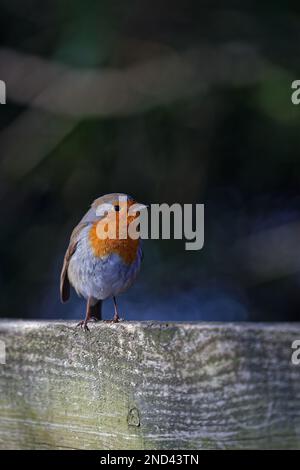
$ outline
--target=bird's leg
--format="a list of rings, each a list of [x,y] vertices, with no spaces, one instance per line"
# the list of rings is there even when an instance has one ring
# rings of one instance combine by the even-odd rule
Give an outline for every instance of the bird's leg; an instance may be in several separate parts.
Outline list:
[[[113,296],[114,308],[114,312],[113,323],[117,323],[121,320],[120,319],[118,312],[117,304],[115,296]]]
[[[77,325],[78,328],[79,326],[85,330],[85,331],[89,331],[88,325],[87,325],[88,323],[91,319],[92,306],[91,303],[91,298],[88,298],[87,302],[86,311],[86,315],[84,320],[80,321]]]

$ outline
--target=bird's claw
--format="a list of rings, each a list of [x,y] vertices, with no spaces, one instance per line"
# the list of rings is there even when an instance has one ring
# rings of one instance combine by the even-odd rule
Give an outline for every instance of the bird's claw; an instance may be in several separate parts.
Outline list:
[[[119,317],[114,317],[113,319],[109,320],[102,320],[106,323],[118,323],[123,320],[124,319],[122,319]]]
[[[95,317],[92,317],[88,320],[83,320],[79,322],[76,326],[76,328],[79,327],[85,330],[86,331],[90,332],[90,330],[87,323],[90,321],[94,322],[98,322],[99,320],[99,319]],[[115,315],[113,319],[111,320],[102,320],[106,323],[118,323],[123,320],[123,319],[118,316]]]
[[[83,320],[79,322],[76,326],[76,327],[80,327],[84,329],[84,331],[88,331],[88,332],[90,331],[88,327],[87,322],[86,320]]]

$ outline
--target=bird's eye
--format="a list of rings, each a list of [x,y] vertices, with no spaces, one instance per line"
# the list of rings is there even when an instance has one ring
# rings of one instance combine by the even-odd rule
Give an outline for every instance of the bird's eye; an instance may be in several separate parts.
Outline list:
[[[115,205],[114,208],[116,212],[119,212],[120,210],[120,206],[119,205]]]

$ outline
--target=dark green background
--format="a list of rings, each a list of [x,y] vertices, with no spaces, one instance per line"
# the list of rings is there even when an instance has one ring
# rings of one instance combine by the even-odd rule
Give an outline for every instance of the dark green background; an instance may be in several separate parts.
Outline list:
[[[299,246],[300,200],[299,195],[300,173],[300,108],[291,104],[291,82],[300,78],[300,9],[286,2],[259,2],[147,1],[30,1],[2,0],[0,8],[0,47],[32,54],[82,70],[113,67],[119,70],[171,52],[180,54],[203,47],[238,47],[247,63],[247,53],[259,54],[266,65],[260,78],[239,83],[232,75],[226,83],[208,80],[207,90],[189,97],[179,97],[168,104],[156,103],[144,111],[106,118],[80,119],[73,131],[20,180],[2,170],[3,154],[0,141],[0,191],[1,221],[0,244],[0,312],[3,317],[60,318],[78,318],[83,315],[84,305],[74,294],[69,305],[62,306],[59,301],[59,276],[62,260],[71,230],[95,198],[109,192],[125,192],[146,203],[156,202],[205,203],[205,247],[200,252],[185,252],[183,241],[148,241],[144,245],[145,259],[137,284],[120,298],[120,310],[127,319],[203,320],[298,320],[300,305]],[[28,109],[10,98],[8,104],[0,107],[0,134]],[[30,144],[19,141],[25,160],[30,153]],[[105,306],[105,316],[111,316],[112,306],[109,300]],[[269,253],[264,262],[264,248],[269,246]],[[11,162],[17,168],[20,162]]]

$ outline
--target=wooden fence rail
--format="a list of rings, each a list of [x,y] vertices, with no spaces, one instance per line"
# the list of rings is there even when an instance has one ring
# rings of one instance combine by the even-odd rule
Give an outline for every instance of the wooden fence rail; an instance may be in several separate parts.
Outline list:
[[[300,324],[202,323],[156,323],[151,322],[110,324],[104,323],[92,325],[90,334],[75,328],[73,322],[0,321],[0,344],[6,352],[5,364],[0,364],[0,449],[129,449],[300,448],[300,366],[292,363],[292,342],[300,337]]]

